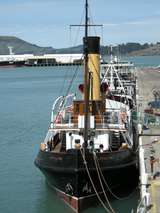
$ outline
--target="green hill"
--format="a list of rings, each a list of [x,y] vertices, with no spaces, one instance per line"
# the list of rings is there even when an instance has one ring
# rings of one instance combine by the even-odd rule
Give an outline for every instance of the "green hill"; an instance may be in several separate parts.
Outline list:
[[[30,43],[16,37],[8,36],[0,36],[0,55],[9,54],[9,46],[12,46],[14,54],[32,54],[36,55],[51,54],[55,53],[59,54],[68,53],[82,53],[83,51],[83,46],[81,45],[76,46],[67,48],[55,49],[52,47],[41,47],[37,45],[33,44]],[[113,54],[116,55],[160,55],[160,44],[158,41],[156,44],[152,44],[144,43],[146,44],[135,43],[129,42],[131,43],[121,44],[117,45],[119,46],[113,47]],[[101,46],[101,54],[104,55],[110,55],[111,51],[110,50],[110,46]]]
[[[138,51],[133,51],[129,54],[132,56],[137,55],[142,56],[146,56],[150,55],[148,56],[160,55],[160,43],[158,42],[155,44],[151,44],[148,46],[149,47]]]
[[[51,47],[40,47],[36,45],[29,43],[23,40],[16,37],[8,36],[0,36],[0,55],[9,54],[9,50],[8,46],[12,46],[13,48],[13,52],[16,54],[38,54],[38,55],[46,53],[55,53],[55,49],[54,49]]]

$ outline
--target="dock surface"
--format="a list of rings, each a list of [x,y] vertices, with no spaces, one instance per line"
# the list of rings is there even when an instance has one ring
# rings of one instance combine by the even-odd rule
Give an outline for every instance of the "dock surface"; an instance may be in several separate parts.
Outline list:
[[[150,128],[150,130],[144,131],[145,135],[149,134],[148,135],[150,136],[141,136],[142,142],[142,147],[144,150],[144,157],[145,169],[145,173],[144,174],[142,173],[141,175],[145,175],[146,172],[147,177],[146,184],[146,190],[149,194],[148,207],[149,207],[147,212],[156,213],[160,213],[160,132],[159,128],[157,128],[153,127],[155,128]]]
[[[147,106],[149,101],[150,101],[154,100],[153,91],[155,89],[159,89],[160,91],[160,68],[144,68],[140,69],[140,67],[137,71],[138,87],[139,101],[140,107],[139,105],[139,110],[143,113],[144,110]]]
[[[142,134],[139,138],[139,146],[140,168],[140,183],[141,183],[140,187],[141,191],[141,202],[138,209],[137,213],[147,212],[150,213],[160,213],[160,126],[155,125],[151,125],[148,130],[142,130]],[[139,95],[138,100],[139,122],[142,128],[143,124],[144,114],[144,109],[148,106],[148,102],[154,100],[153,89],[160,89],[160,69],[147,68],[137,70],[138,86],[138,90]]]

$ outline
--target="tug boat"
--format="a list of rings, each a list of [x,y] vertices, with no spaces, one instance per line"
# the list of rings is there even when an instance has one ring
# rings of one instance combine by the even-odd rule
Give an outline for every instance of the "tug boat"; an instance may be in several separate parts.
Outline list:
[[[77,99],[74,94],[69,94],[57,98],[54,103],[52,109],[50,125],[44,142],[40,144],[40,150],[35,160],[35,164],[42,172],[45,176],[48,183],[67,204],[76,212],[81,212],[86,208],[94,204],[98,201],[107,209],[111,208],[106,202],[108,197],[107,193],[112,195],[118,191],[120,187],[125,188],[134,188],[138,181],[137,156],[137,142],[136,129],[132,120],[132,114],[133,108],[130,103],[133,102],[134,95],[125,98],[121,98],[127,94],[118,92],[114,94],[114,98],[111,98],[111,92],[109,83],[105,81],[101,78],[100,65],[100,38],[96,36],[88,36],[88,0],[85,0],[85,7],[86,14],[85,19],[85,37],[83,38],[84,48],[84,80],[83,84],[79,85],[79,89],[82,95],[82,99]]]

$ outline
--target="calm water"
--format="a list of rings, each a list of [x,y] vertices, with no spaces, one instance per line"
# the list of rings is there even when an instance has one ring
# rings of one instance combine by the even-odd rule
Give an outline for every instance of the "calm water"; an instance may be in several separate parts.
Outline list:
[[[34,165],[34,159],[38,151],[40,142],[42,141],[45,136],[49,122],[51,109],[53,101],[63,90],[64,95],[76,68],[60,67],[45,67],[43,68],[20,68],[0,69],[0,212],[5,213],[42,213],[71,212],[69,208],[64,205],[55,195],[53,191],[46,185],[44,177]],[[117,210],[117,213],[127,213],[131,211],[132,207],[135,207],[138,199],[138,193],[135,193],[130,199],[123,201],[116,201],[112,202],[113,207]],[[99,213],[104,212],[102,207],[92,208],[84,212],[87,213]],[[149,58],[142,59],[138,59],[138,63],[143,64],[148,64]],[[151,64],[156,60],[155,66],[159,65],[159,57],[150,58]],[[81,72],[79,71],[76,78],[76,82],[79,82],[81,77]],[[65,82],[63,77],[63,76],[65,76]]]

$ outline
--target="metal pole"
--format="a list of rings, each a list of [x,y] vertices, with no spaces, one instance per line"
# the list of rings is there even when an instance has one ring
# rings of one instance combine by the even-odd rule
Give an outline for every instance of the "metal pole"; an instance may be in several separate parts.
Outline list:
[[[88,67],[88,40],[87,42],[88,34],[88,0],[86,0],[85,9],[85,30],[84,47],[84,58],[85,56],[84,65],[84,112],[85,110],[84,115],[84,148],[86,148],[88,144],[88,115],[89,99],[89,76],[88,72],[89,74]]]

